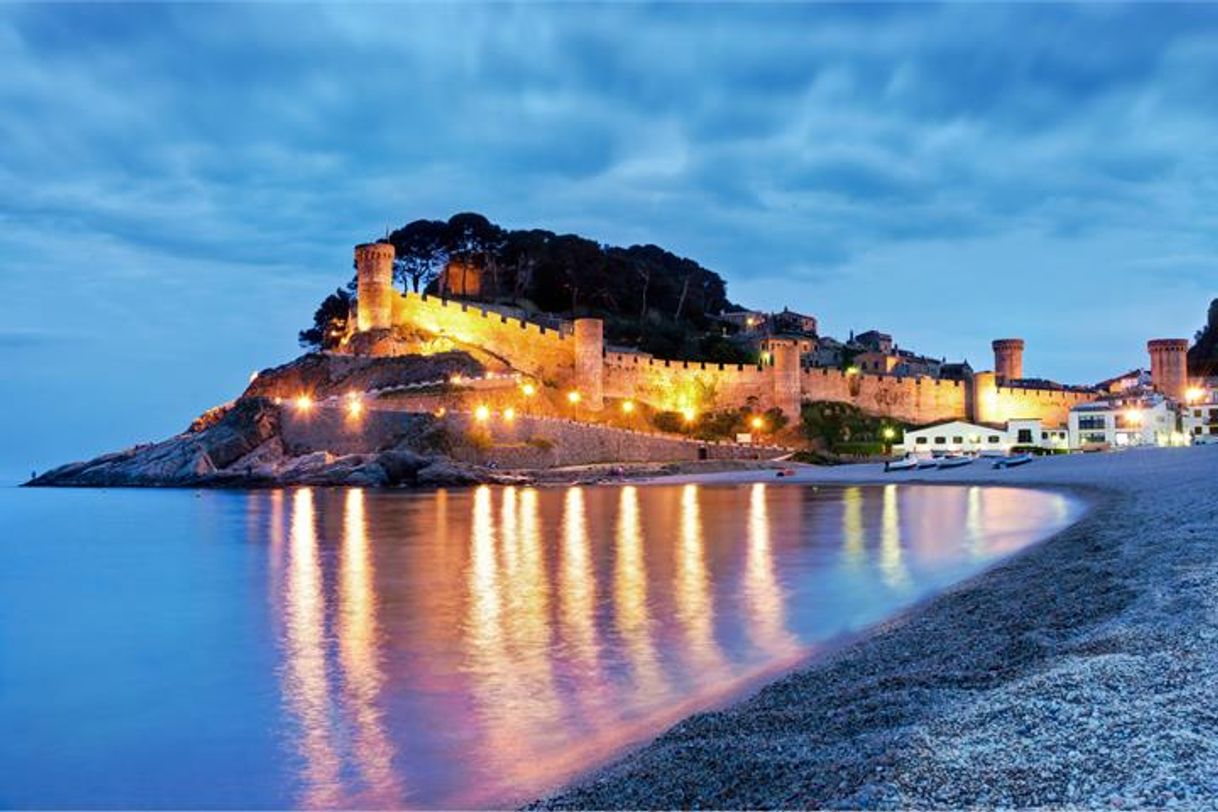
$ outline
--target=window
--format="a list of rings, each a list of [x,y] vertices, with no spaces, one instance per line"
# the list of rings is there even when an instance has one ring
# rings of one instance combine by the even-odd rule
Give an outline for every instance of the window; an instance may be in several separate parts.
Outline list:
[[[933,439],[935,444],[946,444],[946,437],[942,436],[937,436]]]
[[[1017,442],[1021,444],[1028,444],[1033,442],[1032,433],[1031,429],[1018,429]]]
[[[1080,431],[1087,430],[1102,429],[1106,427],[1106,420],[1104,415],[1080,415],[1078,419],[1078,427]]]
[[[1202,409],[1198,408],[1197,408],[1193,410],[1193,416],[1196,417],[1201,417],[1202,415]]]
[[[953,444],[963,444],[963,437],[959,436],[954,436],[952,439]]]
[[[1048,440],[1049,438],[1049,433],[1047,432],[1042,431],[1041,433],[1041,437],[1042,441],[1044,440]]]
[[[987,442],[994,444],[998,443],[1001,439],[996,435],[991,435],[987,438]]]
[[[915,442],[918,444],[927,444],[927,438],[923,436],[917,436]]]
[[[1202,427],[1198,425],[1194,427],[1194,431],[1192,432],[1196,435],[1198,435],[1202,434]]]
[[[1080,434],[1080,442],[1084,444],[1101,444],[1107,442],[1107,437],[1105,432],[1084,432]]]

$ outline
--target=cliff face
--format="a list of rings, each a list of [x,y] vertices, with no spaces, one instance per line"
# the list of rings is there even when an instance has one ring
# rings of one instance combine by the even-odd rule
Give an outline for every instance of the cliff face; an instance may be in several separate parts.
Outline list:
[[[1199,334],[1195,343],[1188,353],[1189,376],[1203,377],[1208,376],[1218,376],[1218,299],[1214,299],[1210,305],[1208,313],[1207,324]]]
[[[462,352],[439,355],[373,359],[338,356],[306,355],[288,364],[261,372],[237,401],[207,411],[183,433],[156,443],[141,445],[86,461],[71,463],[42,474],[25,484],[32,486],[165,486],[188,487],[217,486],[341,485],[381,486],[462,484],[498,479],[495,475],[473,466],[457,464],[430,447],[425,424],[394,442],[366,453],[342,454],[320,451],[294,455],[284,446],[276,398],[291,399],[305,392],[317,399],[344,395],[350,391],[366,392],[447,380],[453,374],[477,375],[483,368]],[[418,416],[422,424],[431,421],[427,415]]]

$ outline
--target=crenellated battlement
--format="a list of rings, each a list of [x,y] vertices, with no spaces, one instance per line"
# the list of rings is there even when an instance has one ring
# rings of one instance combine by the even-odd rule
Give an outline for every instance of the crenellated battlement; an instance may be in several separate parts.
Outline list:
[[[847,402],[870,414],[885,415],[918,425],[952,418],[999,422],[1016,417],[1041,417],[1048,425],[1064,424],[1070,408],[1095,396],[1091,391],[1023,385],[1010,375],[1021,371],[1022,339],[999,339],[993,346],[1003,358],[1007,377],[981,371],[970,381],[802,366],[798,344],[774,339],[770,361],[756,364],[734,364],[659,358],[646,353],[605,350],[602,321],[594,318],[546,323],[461,300],[410,292],[382,297],[392,259],[392,246],[375,244],[357,247],[357,263],[360,267],[360,330],[365,323],[405,327],[426,337],[419,342],[421,353],[463,348],[481,352],[545,383],[578,390],[587,408],[599,409],[604,398],[634,399],[661,410],[715,410],[748,405],[759,408],[777,407],[795,417],[803,401]],[[1151,348],[1165,354],[1176,351],[1176,344],[1159,347],[1160,342]]]

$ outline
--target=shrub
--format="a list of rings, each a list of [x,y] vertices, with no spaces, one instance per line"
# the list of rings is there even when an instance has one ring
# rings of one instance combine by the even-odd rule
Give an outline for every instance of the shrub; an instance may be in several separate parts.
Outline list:
[[[686,423],[682,414],[677,412],[669,411],[661,411],[655,413],[652,418],[652,422],[656,429],[664,432],[677,433],[684,433],[686,429]]]
[[[845,456],[865,457],[870,456],[881,456],[885,454],[886,448],[884,443],[871,441],[854,441],[852,442],[841,442],[833,444],[831,448],[834,453]]]

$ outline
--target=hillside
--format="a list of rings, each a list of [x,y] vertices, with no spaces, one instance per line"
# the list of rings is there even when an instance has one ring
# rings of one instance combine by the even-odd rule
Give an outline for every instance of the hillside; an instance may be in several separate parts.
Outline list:
[[[756,359],[726,338],[725,331],[732,329],[716,318],[726,310],[737,309],[728,301],[725,280],[713,271],[655,245],[612,246],[576,234],[559,234],[541,229],[507,230],[476,213],[459,213],[445,221],[420,219],[407,223],[383,238],[396,247],[395,280],[402,290],[424,291],[449,297],[514,307],[533,314],[563,318],[594,316],[605,320],[606,339],[616,345],[632,347],[661,356],[720,362],[748,362]],[[300,336],[306,346],[322,346],[325,335],[343,327],[351,293],[339,290],[319,307],[313,327]]]
[[[1189,374],[1195,376],[1218,376],[1218,299],[1214,299],[1210,304],[1206,326],[1197,333],[1194,346],[1189,350],[1188,356]]]

